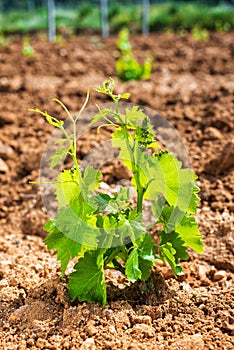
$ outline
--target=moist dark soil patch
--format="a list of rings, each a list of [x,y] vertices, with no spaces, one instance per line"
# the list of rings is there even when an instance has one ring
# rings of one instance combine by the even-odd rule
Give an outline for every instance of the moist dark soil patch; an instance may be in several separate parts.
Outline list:
[[[209,42],[196,42],[190,35],[180,36],[161,34],[153,34],[147,37],[133,36],[132,40],[135,54],[141,62],[149,51],[153,57],[152,79],[145,81],[122,83],[116,79],[118,92],[131,92],[131,102],[149,107],[166,118],[179,132],[189,152],[192,165],[199,178],[201,202],[197,217],[204,238],[205,252],[200,256],[191,252],[190,260],[183,262],[184,275],[175,280],[167,266],[159,264],[147,286],[141,283],[127,286],[122,275],[111,276],[107,271],[109,302],[107,307],[87,303],[71,304],[67,296],[66,280],[62,280],[55,253],[46,251],[43,241],[44,233],[42,227],[48,218],[37,186],[28,183],[38,180],[41,155],[53,129],[39,116],[32,116],[27,109],[38,107],[55,115],[65,117],[59,106],[49,102],[54,97],[61,99],[73,114],[77,112],[83,103],[87,89],[98,86],[110,76],[115,77],[116,36],[104,40],[99,37],[81,36],[71,40],[52,44],[35,37],[30,41],[36,53],[34,59],[22,56],[22,40],[15,38],[6,48],[0,47],[0,177],[1,181],[0,194],[0,349],[174,349],[234,349],[234,240],[233,236],[234,222],[234,63],[233,33],[212,34]],[[98,143],[97,135],[93,132],[79,141],[80,159]],[[119,163],[107,165],[104,180],[110,184],[126,173],[118,173]],[[106,101],[92,92],[89,106]],[[104,131],[98,141],[106,139],[108,131]]]

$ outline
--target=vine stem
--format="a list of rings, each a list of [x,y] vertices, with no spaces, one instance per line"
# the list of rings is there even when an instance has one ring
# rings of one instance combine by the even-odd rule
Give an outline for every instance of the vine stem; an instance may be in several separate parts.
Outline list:
[[[121,117],[119,114],[119,100],[118,98],[114,100],[115,104],[116,110],[115,112],[118,117],[120,121],[121,125],[126,141],[126,143],[130,159],[132,166],[133,175],[135,179],[137,191],[137,211],[138,213],[142,213],[143,201],[145,190],[142,186],[140,180],[138,167],[137,167],[135,158],[134,153],[134,145],[132,148],[129,142],[128,134],[128,130]]]
[[[123,248],[124,247],[120,246],[116,248],[115,247],[114,251],[113,251],[105,262],[105,266],[109,264],[107,263],[110,263],[115,257]]]

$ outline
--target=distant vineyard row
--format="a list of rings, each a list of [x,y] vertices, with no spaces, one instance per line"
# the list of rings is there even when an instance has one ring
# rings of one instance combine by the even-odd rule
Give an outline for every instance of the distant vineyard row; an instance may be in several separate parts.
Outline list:
[[[214,5],[207,5],[191,2],[184,2],[151,4],[149,14],[149,27],[150,31],[170,30],[191,30],[196,26],[210,30],[223,31],[228,31],[234,29],[234,8],[231,4],[232,0],[225,3]],[[97,32],[101,30],[101,12],[98,0],[93,2],[84,2],[72,7],[66,5],[66,7],[60,5],[56,7],[56,28],[67,28],[74,32],[88,29]],[[29,8],[24,9],[26,10],[17,9],[7,12],[3,11],[3,2],[1,2],[0,9],[0,33],[8,34],[17,32],[24,33],[47,29],[47,11],[46,7],[37,7],[29,6],[36,3],[28,1]],[[127,7],[123,2],[111,2],[110,0],[108,10],[108,19],[111,34],[117,32],[124,26],[136,31],[141,31],[142,25],[142,9],[141,2],[128,2]]]

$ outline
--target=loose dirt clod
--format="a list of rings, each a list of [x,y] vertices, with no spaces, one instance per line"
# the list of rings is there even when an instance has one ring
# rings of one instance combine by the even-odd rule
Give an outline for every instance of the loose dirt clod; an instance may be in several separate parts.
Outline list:
[[[227,171],[233,167],[234,165],[234,139],[233,139],[226,144],[223,150],[220,155],[207,164],[206,168],[207,170],[214,174],[220,174],[227,170]]]

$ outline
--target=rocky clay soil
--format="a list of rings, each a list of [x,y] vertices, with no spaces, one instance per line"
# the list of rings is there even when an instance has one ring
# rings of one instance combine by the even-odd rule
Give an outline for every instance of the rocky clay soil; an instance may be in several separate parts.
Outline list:
[[[142,282],[127,287],[122,276],[112,276],[107,272],[109,303],[104,309],[99,305],[83,303],[71,304],[67,296],[66,280],[62,279],[55,252],[48,251],[42,241],[45,236],[42,227],[48,217],[42,202],[38,186],[28,182],[38,180],[41,155],[53,129],[41,117],[28,112],[28,108],[40,108],[65,118],[64,113],[59,106],[49,100],[54,97],[61,99],[74,114],[81,106],[88,88],[96,87],[110,76],[115,77],[116,45],[116,36],[104,40],[96,36],[81,36],[50,44],[41,37],[31,38],[31,44],[35,50],[35,58],[22,56],[22,40],[16,37],[7,47],[0,47],[0,182],[0,346],[0,350],[27,349],[168,349],[173,350],[234,349],[234,185],[234,33],[212,34],[209,42],[196,42],[189,34],[181,37],[175,35],[153,34],[147,37],[133,36],[132,41],[136,56],[142,61],[149,51],[153,57],[153,67],[152,78],[147,81],[122,83],[116,79],[117,89],[121,92],[131,92],[131,102],[149,107],[167,119],[179,132],[188,150],[192,165],[199,178],[198,183],[201,188],[201,201],[197,216],[201,231],[204,236],[205,251],[201,256],[192,252],[189,260],[182,263],[184,274],[176,280],[166,265],[158,265],[146,287]],[[104,179],[110,186],[125,175],[118,163],[113,162],[104,169]],[[79,141],[80,160],[90,148],[97,145],[98,141],[95,131]],[[107,101],[92,91],[89,106]],[[104,131],[99,140],[106,139],[108,132]]]

